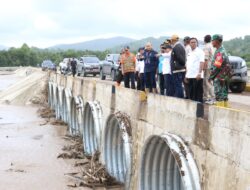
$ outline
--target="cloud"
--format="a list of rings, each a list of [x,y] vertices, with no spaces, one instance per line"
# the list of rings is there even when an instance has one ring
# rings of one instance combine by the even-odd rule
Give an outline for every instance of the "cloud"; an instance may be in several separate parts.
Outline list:
[[[119,0],[107,0],[103,1],[99,0],[33,0],[10,0],[2,2],[0,9],[0,42],[4,45],[19,46],[24,42],[34,46],[45,47],[59,43],[69,43],[103,37],[111,37],[117,35],[137,38],[141,38],[149,36],[154,36],[178,34],[181,36],[195,36],[201,39],[205,34],[222,33],[226,39],[250,34],[250,30],[248,9],[250,5],[249,0],[240,0],[232,2],[224,0],[211,0],[206,2],[198,0],[177,0],[173,1],[157,0],[150,2],[139,0],[136,1],[130,0],[123,1]]]

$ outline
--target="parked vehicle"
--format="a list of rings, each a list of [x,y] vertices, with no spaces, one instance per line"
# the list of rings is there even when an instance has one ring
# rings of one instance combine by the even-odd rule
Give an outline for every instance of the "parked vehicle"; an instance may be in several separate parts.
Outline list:
[[[105,59],[102,63],[100,67],[100,76],[101,80],[105,80],[106,78],[106,76],[111,76],[112,80],[114,81],[116,80],[119,68],[119,60],[120,54],[107,54]]]
[[[88,75],[89,74],[93,74],[91,75],[95,76],[100,73],[100,60],[95,56],[84,56],[80,58],[79,59],[79,63],[77,65],[77,71],[76,71],[78,76],[84,76],[84,77]]]
[[[234,56],[229,56],[229,61],[233,71],[233,75],[230,81],[229,89],[233,92],[241,93],[245,89],[247,81],[248,81],[247,70],[247,66],[245,60],[240,57]]]
[[[44,60],[41,65],[43,71],[47,70],[51,70],[56,71],[56,64],[54,63],[50,60]]]

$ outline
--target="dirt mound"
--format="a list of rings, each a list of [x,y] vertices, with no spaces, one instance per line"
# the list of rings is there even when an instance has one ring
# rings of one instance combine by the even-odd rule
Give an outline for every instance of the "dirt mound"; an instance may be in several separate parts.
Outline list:
[[[35,104],[39,104],[45,101],[44,98],[45,100],[44,92],[47,87],[47,82],[48,76],[46,72],[39,71],[35,68],[22,68],[17,70],[13,76],[13,77],[22,75],[26,75],[23,78],[0,93],[0,103],[20,105]]]

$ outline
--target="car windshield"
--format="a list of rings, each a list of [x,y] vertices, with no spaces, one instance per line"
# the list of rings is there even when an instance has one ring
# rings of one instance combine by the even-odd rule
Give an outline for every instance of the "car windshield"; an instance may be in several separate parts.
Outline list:
[[[99,63],[99,59],[96,57],[84,57],[83,59],[85,63]]]
[[[53,65],[52,61],[43,61],[42,64],[42,66],[49,66]]]

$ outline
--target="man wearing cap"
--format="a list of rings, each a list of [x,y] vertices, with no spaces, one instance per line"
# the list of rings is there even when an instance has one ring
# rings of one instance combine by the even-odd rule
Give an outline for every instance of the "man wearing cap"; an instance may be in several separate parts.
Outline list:
[[[158,54],[154,49],[153,51],[152,44],[149,42],[148,42],[145,47],[144,56],[144,64],[145,62],[144,69],[144,74],[146,89],[145,87],[145,92],[147,93],[152,91],[153,93],[157,93],[156,86],[156,77],[155,77],[157,72],[158,64]]]
[[[129,48],[130,50],[129,46],[125,46],[124,49],[125,53],[122,55],[121,60],[121,65],[122,73],[124,78],[124,82],[125,88],[130,88],[130,81],[131,83],[131,88],[134,89],[135,89],[135,67],[136,57],[131,52],[130,54]]]
[[[192,51],[190,44],[190,38],[191,37],[187,36],[183,38],[185,39],[183,40],[186,53],[186,60],[187,62],[187,58],[188,54]],[[189,96],[190,93],[189,92],[189,86],[184,79],[183,85],[184,83],[185,97],[187,99],[191,98]]]
[[[177,35],[173,35],[171,38],[172,45],[173,47],[171,55],[171,69],[173,78],[174,86],[174,97],[183,98],[184,98],[184,96],[182,84],[185,76],[185,71],[186,71],[185,67],[186,59],[186,55],[184,46],[179,42],[179,38]]]
[[[216,101],[216,106],[228,107],[228,90],[229,80],[231,77],[231,68],[229,64],[229,59],[226,51],[222,44],[223,38],[223,36],[219,34],[216,34],[212,36],[212,44],[214,48],[216,48],[212,61],[210,79],[213,80],[214,85],[214,89]]]
[[[211,35],[206,35],[204,38],[204,46],[203,50],[205,54],[205,60],[203,69],[204,71],[204,78],[203,82],[204,94],[204,99],[205,103],[212,104],[214,103],[214,89],[211,83],[209,82],[210,72],[212,57],[213,59],[214,50],[211,43]]]

